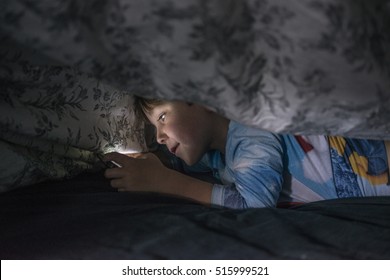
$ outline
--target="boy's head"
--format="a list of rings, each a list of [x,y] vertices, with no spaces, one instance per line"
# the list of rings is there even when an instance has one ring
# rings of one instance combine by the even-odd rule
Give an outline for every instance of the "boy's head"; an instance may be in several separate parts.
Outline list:
[[[149,123],[150,122],[147,116],[148,113],[156,106],[163,104],[165,101],[161,99],[153,98],[149,99],[143,98],[136,96],[134,96],[134,107],[135,113],[137,120],[141,122],[145,122]]]
[[[228,123],[228,120],[222,117],[200,105],[179,101],[166,101],[158,99],[147,99],[136,97],[134,105],[136,113],[138,117],[149,122],[155,126],[156,130],[156,138],[158,143],[166,145],[171,152],[182,159],[189,165],[196,163],[209,149],[217,149],[224,153]]]

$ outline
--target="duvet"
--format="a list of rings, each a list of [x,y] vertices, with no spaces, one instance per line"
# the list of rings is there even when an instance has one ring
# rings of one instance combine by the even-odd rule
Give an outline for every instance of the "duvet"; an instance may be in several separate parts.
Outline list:
[[[100,170],[94,152],[120,151],[126,152],[147,150],[144,126],[135,122],[132,106],[132,95],[191,101],[213,107],[222,114],[236,121],[275,132],[302,134],[327,134],[382,139],[390,138],[390,22],[389,1],[315,0],[293,1],[284,0],[208,1],[196,0],[174,1],[128,1],[124,0],[44,1],[4,0],[0,5],[0,150],[3,159],[0,163],[0,191],[4,191],[54,178],[70,178],[87,170]]]

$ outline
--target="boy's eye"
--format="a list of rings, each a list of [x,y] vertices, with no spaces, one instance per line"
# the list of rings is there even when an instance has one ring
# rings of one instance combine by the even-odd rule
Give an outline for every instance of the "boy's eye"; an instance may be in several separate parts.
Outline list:
[[[160,121],[164,122],[165,120],[165,115],[167,114],[164,113],[159,116],[158,121]]]

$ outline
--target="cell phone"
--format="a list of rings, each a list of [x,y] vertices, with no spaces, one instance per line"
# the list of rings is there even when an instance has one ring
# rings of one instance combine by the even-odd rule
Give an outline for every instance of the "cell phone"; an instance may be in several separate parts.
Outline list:
[[[105,161],[103,160],[103,156],[100,154],[96,154],[97,158],[104,164],[106,168],[121,168],[122,166],[116,162],[114,161]]]

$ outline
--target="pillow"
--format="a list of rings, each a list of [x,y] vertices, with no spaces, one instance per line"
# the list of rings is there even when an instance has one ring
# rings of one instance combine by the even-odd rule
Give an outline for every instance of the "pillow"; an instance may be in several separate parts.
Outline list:
[[[0,192],[48,179],[58,179],[71,177],[84,171],[95,171],[102,167],[98,162],[95,153],[103,153],[114,151],[125,153],[134,152],[141,152],[147,149],[145,142],[143,125],[136,122],[132,107],[133,97],[128,94],[80,72],[76,67],[66,67],[34,64],[20,53],[17,57],[11,49],[4,58],[4,65],[8,71],[0,73],[1,98],[0,109],[0,153],[3,158],[0,164]]]

